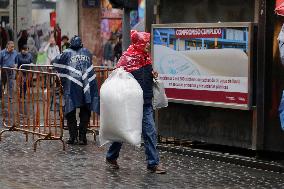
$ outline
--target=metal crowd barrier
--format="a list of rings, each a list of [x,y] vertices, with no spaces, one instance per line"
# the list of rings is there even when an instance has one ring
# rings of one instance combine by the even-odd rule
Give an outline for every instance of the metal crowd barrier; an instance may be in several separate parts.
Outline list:
[[[45,72],[52,73],[56,73],[55,69],[54,71],[54,66],[49,64],[47,65],[35,64],[31,63],[33,64],[22,64],[20,67],[20,69],[32,70],[35,71]],[[63,115],[62,123],[63,125],[63,129],[67,129],[67,123],[65,123],[65,119]],[[52,102],[50,103],[53,103],[53,99],[52,97]],[[35,80],[36,78],[34,77],[33,79]]]
[[[38,142],[44,140],[61,140],[63,145],[63,150],[65,150],[65,144],[63,140],[63,124],[62,95],[63,91],[60,79],[55,73],[11,68],[1,68],[1,93],[1,102],[2,106],[1,110],[2,120],[2,124],[5,129],[0,134],[0,141],[1,141],[3,133],[10,131],[22,131],[26,136],[26,142],[29,139],[28,134],[32,134],[33,138],[38,137],[34,144],[34,151],[36,151],[37,145]]]
[[[9,110],[5,114],[9,116],[5,120],[6,122],[12,118],[10,117],[17,117],[17,112],[15,112],[15,115],[11,113],[7,113],[11,111],[12,105],[13,103],[17,103],[22,105],[25,104],[24,106],[19,106],[21,111],[26,106],[26,102],[28,102],[28,99],[22,97],[21,92],[24,88],[25,85],[23,81],[26,79],[27,93],[26,91],[25,95],[30,95],[29,98],[33,97],[32,103],[35,103],[34,107],[38,107],[36,95],[39,90],[39,97],[44,96],[45,100],[45,103],[41,104],[40,107],[41,108],[47,109],[49,103],[52,107],[57,106],[56,108],[49,107],[53,111],[53,115],[57,113],[54,110],[58,109],[57,111],[60,115],[60,122],[56,123],[59,125],[62,132],[60,135],[60,139],[62,142],[64,122],[63,110],[61,107],[59,111],[58,103],[58,89],[53,90],[54,81],[60,81],[60,78],[54,72],[52,65],[22,64],[20,69],[2,68],[3,72],[8,72],[8,70],[12,70],[16,73],[17,77],[16,82],[18,87],[14,89],[12,94],[14,97],[11,102],[5,100],[6,106],[3,106],[3,99],[2,102],[2,112],[3,118],[5,117],[3,112],[5,112],[5,108]],[[94,70],[96,74],[96,78],[99,91],[101,86],[115,68],[114,67],[100,66],[94,66]],[[54,119],[48,116],[51,114],[44,114],[45,118],[44,116],[39,118],[35,116],[42,116],[44,113],[33,113],[34,120],[40,120],[41,120],[41,124],[37,121],[33,128],[37,128],[36,131],[46,127],[55,128],[53,125],[47,124],[44,120]],[[92,132],[95,141],[96,139],[96,130],[98,130],[100,123],[99,115],[96,113],[92,113],[88,128],[88,132]],[[32,118],[26,118],[26,122],[28,121],[27,125],[21,125],[20,129],[14,124],[8,123],[3,124],[7,129],[0,133],[0,142],[2,133],[9,131],[20,131],[24,127],[32,128],[28,123],[31,123]],[[49,140],[54,139],[51,135],[45,136],[45,140]],[[60,107],[62,106],[62,91],[60,94],[60,99],[61,103]],[[26,134],[26,140],[28,140],[27,134],[30,132],[23,131]],[[34,144],[34,148],[36,151],[37,141]],[[6,86],[6,90],[4,93],[8,94],[8,89]],[[48,96],[41,95],[47,92],[48,91]],[[20,98],[14,94],[18,94],[20,91]],[[63,142],[63,149],[65,149],[65,145]],[[62,86],[60,86],[60,90],[62,90]],[[31,133],[35,135],[33,130]],[[30,76],[26,78],[25,75]],[[38,99],[42,101],[42,98]],[[38,140],[44,140],[43,138]],[[51,89],[53,91],[50,93]],[[59,137],[54,137],[57,139]],[[42,136],[42,133],[39,135]],[[25,102],[21,101],[24,100]]]
[[[108,77],[110,74],[115,68],[116,67],[100,66],[94,66],[94,70],[96,74],[96,79],[98,86],[99,91],[100,89],[100,88],[103,83]],[[92,116],[89,123],[88,132],[92,133],[94,137],[95,142],[96,140],[96,131],[99,127],[100,123],[99,119],[99,115],[96,113],[92,113]],[[19,68],[34,70],[41,71],[43,70],[52,73],[54,72],[53,67],[52,65],[46,65],[28,64],[24,64]],[[66,125],[63,120],[63,128],[65,124]]]
[[[47,65],[31,64],[22,64],[19,68],[19,69],[23,69],[37,71],[52,73],[54,73],[53,70],[54,66],[53,68],[53,65]]]

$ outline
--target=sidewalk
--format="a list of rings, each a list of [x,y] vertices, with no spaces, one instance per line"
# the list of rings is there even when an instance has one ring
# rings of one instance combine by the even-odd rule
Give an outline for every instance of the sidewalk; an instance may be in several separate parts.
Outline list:
[[[260,157],[257,158],[248,153],[246,155],[238,153],[237,151],[233,153],[228,151],[231,151],[230,147],[224,147],[223,151],[217,151],[213,149],[202,149],[186,147],[178,146],[171,144],[159,144],[158,147],[160,150],[165,151],[176,153],[182,155],[187,155],[193,157],[202,158],[215,161],[219,161],[223,162],[242,166],[259,169],[267,171],[277,172],[279,173],[284,173],[284,164],[283,157],[277,157],[281,154],[278,154],[274,153],[274,159],[270,158]],[[273,152],[269,152],[272,153],[273,155]],[[268,153],[267,151],[266,154]]]
[[[171,152],[161,151],[161,161],[168,171],[167,175],[159,175],[148,173],[146,169],[144,150],[143,148],[136,148],[128,145],[124,145],[119,162],[121,168],[116,171],[109,169],[104,162],[107,147],[98,147],[92,140],[92,136],[88,134],[89,144],[86,146],[67,146],[66,151],[62,151],[62,145],[60,141],[44,141],[37,147],[37,152],[33,152],[32,139],[26,144],[25,137],[22,133],[4,133],[3,140],[0,144],[1,153],[0,160],[0,189],[21,188],[75,188],[81,189],[114,188],[284,188],[284,175],[277,173],[254,169],[221,162],[204,159],[187,155],[179,155]]]

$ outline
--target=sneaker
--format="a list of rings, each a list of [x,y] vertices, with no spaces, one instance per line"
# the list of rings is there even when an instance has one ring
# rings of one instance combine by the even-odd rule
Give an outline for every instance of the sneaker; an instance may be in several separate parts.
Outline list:
[[[166,170],[162,167],[159,165],[157,165],[153,167],[147,167],[148,171],[150,171],[152,173],[161,174],[165,174],[166,172]]]
[[[106,159],[106,163],[110,168],[115,169],[119,169],[119,164],[118,166],[117,160],[114,160]]]

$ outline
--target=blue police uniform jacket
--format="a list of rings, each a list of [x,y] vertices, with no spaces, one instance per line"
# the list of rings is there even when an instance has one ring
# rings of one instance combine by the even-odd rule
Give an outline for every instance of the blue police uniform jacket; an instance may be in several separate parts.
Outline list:
[[[92,64],[92,56],[90,52],[85,48],[80,48],[77,50],[69,49],[64,50],[62,54],[57,56],[52,62],[54,67],[60,76],[63,87],[64,93],[64,98],[65,102],[64,105],[64,111],[65,115],[77,108],[84,106],[87,106],[91,111],[99,113],[99,96],[97,83],[93,65]]]

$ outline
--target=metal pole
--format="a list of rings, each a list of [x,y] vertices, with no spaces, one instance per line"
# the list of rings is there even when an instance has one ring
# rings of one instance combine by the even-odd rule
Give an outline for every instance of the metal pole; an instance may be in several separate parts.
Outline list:
[[[16,41],[17,39],[17,0],[13,0],[13,37],[14,39],[12,40]]]
[[[269,120],[269,114],[271,98],[270,91],[272,67],[271,63],[273,60],[272,50],[273,44],[273,38],[274,30],[273,32],[274,26],[273,19],[274,17],[273,12],[274,14],[275,1],[259,0],[259,8],[258,15],[259,13],[258,21],[257,48],[257,54],[256,52],[257,60],[257,65],[255,73],[256,75],[256,109],[254,112],[254,123],[252,131],[252,150],[265,150],[265,141],[267,144],[270,142],[265,140],[267,129],[270,125]]]
[[[123,51],[127,50],[128,46],[129,48],[130,42],[130,28],[131,30],[130,23],[130,9],[126,8],[124,8],[123,17],[123,25],[122,32],[123,30],[122,47]]]
[[[153,23],[154,25],[155,21],[156,23],[155,16],[158,17],[158,13],[159,15],[157,8],[159,5],[160,1],[156,1],[157,2],[155,5],[155,1],[152,0],[146,0],[145,3],[146,8],[145,9],[145,22],[144,20],[145,26],[145,31],[147,32],[151,32],[151,27]]]

